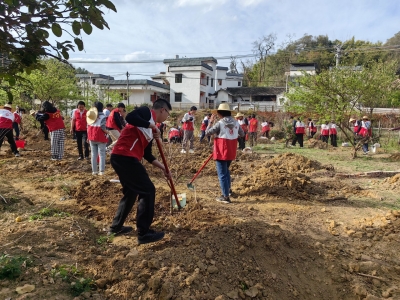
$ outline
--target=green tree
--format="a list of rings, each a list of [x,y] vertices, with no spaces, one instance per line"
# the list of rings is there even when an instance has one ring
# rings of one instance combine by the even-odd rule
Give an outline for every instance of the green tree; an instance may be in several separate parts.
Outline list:
[[[0,88],[6,91],[9,98],[12,99],[12,94],[10,90],[20,78],[18,74],[25,72],[29,73],[39,67],[39,61],[41,57],[52,57],[65,62],[69,57],[69,51],[75,51],[76,47],[81,52],[84,48],[81,33],[91,34],[93,25],[100,29],[109,28],[103,17],[104,12],[100,9],[105,7],[116,12],[116,8],[110,0],[43,0],[39,1],[27,0],[2,0],[0,4],[0,51],[2,58],[0,68]],[[67,39],[52,41],[50,37],[50,31],[58,38],[62,37],[63,32],[70,36],[73,41]]]

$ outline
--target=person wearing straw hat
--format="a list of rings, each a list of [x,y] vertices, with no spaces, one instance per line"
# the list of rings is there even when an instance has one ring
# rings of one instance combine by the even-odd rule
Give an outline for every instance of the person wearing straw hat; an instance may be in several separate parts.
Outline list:
[[[7,139],[10,146],[11,150],[15,156],[15,157],[19,157],[20,155],[15,142],[13,135],[13,123],[15,119],[15,115],[11,112],[12,107],[11,104],[7,104],[1,109],[0,110],[0,148],[2,144],[5,137]]]
[[[363,116],[362,119],[361,126],[358,131],[358,135],[359,135],[365,139],[365,140],[362,146],[362,149],[364,153],[364,155],[367,155],[369,153],[368,142],[368,137],[370,136],[371,124],[368,117],[367,116]]]
[[[141,162],[143,158],[156,167],[162,170],[167,179],[171,177],[171,173],[166,171],[164,165],[155,158],[152,153],[152,141],[156,138],[160,138],[160,132],[155,123],[164,122],[168,117],[172,108],[169,102],[164,99],[157,99],[153,104],[152,110],[146,106],[138,108],[127,114],[126,119],[127,124],[122,132],[113,149],[110,159],[111,164],[118,176],[122,187],[122,191],[124,195],[120,201],[118,208],[109,230],[109,234],[125,234],[132,231],[132,227],[123,225],[138,198],[138,203],[136,217],[136,224],[138,235],[138,243],[142,244],[155,242],[164,238],[164,232],[156,232],[150,229],[153,219],[154,214],[156,190],[144,166]]]
[[[231,111],[228,103],[221,103],[217,110],[212,111],[213,114],[210,119],[206,132],[206,136],[215,135],[214,142],[213,157],[216,163],[217,172],[220,184],[222,195],[215,200],[227,204],[231,203],[230,197],[231,189],[231,180],[229,168],[232,161],[236,158],[237,142],[238,137],[244,137],[245,134],[242,128],[237,121],[231,115]],[[220,120],[214,124],[216,117],[216,113]]]
[[[248,130],[248,126],[245,121],[244,118],[244,114],[238,112],[235,117],[240,126],[244,132],[244,135],[246,135],[246,134]],[[239,149],[242,150],[245,148],[245,136],[244,137],[240,137],[239,135],[238,139]]]
[[[105,168],[106,152],[106,145],[108,141],[108,131],[106,128],[106,118],[103,112],[103,103],[99,102],[95,102],[94,107],[90,108],[86,115],[86,120],[88,125],[87,130],[91,151],[91,157],[92,175],[104,175]],[[99,171],[97,160],[99,156]]]

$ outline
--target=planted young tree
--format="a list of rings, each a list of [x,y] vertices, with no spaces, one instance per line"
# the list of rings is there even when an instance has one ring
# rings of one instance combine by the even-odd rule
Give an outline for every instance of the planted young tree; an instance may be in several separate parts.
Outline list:
[[[82,52],[84,46],[81,35],[82,31],[88,35],[92,34],[92,25],[100,29],[109,28],[103,17],[103,8],[110,9],[116,12],[116,8],[110,0],[73,0],[43,0],[39,1],[25,0],[5,0],[0,2],[0,53],[2,57],[2,63],[0,67],[0,89],[5,90],[10,100],[13,96],[11,90],[24,72],[28,73],[40,67],[39,60],[43,57],[51,57],[64,62],[69,58],[69,52],[77,49]],[[65,32],[69,38],[59,40]],[[51,31],[57,39],[49,36]]]
[[[317,115],[321,118],[327,120],[333,119],[351,144],[354,150],[353,157],[356,157],[356,152],[359,145],[354,143],[353,134],[348,122],[349,116],[359,112],[357,108],[360,108],[362,102],[374,98],[376,89],[380,89],[382,93],[386,93],[382,98],[390,95],[392,82],[385,80],[386,76],[377,71],[372,72],[369,68],[363,68],[360,72],[352,68],[348,68],[335,68],[321,72],[319,75],[309,75],[305,73],[297,78],[297,87],[291,87],[287,96],[290,101],[286,104],[289,110],[308,115]]]

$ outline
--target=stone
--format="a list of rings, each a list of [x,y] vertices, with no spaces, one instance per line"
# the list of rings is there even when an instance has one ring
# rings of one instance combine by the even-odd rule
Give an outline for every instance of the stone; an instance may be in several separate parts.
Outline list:
[[[126,256],[127,257],[134,257],[139,255],[139,250],[138,252],[137,248],[133,248]]]
[[[217,267],[213,265],[211,267],[210,265],[207,269],[207,270],[210,274],[214,274],[218,272],[219,271]]]
[[[16,290],[17,293],[23,295],[21,294],[29,293],[35,290],[35,286],[33,285],[25,284],[25,285],[21,287],[17,287]]]
[[[238,291],[237,289],[232,291],[228,293],[227,292],[227,296],[230,298],[228,299],[238,299],[239,297]]]
[[[148,285],[150,290],[154,291],[158,290],[161,285],[161,278],[159,277],[153,277],[149,279]]]
[[[211,259],[213,257],[213,253],[209,248],[206,253],[206,258]]]
[[[107,280],[103,278],[101,278],[97,280],[96,279],[95,284],[96,284],[98,288],[103,289],[107,283]]]
[[[145,284],[143,283],[142,283],[138,286],[137,290],[138,292],[142,292],[145,288]]]
[[[216,297],[215,300],[227,300],[227,297],[223,295],[220,295]]]
[[[245,295],[249,296],[249,297],[253,298],[257,297],[257,296],[259,292],[260,291],[256,288],[258,287],[252,286],[254,287],[251,287],[245,291]]]

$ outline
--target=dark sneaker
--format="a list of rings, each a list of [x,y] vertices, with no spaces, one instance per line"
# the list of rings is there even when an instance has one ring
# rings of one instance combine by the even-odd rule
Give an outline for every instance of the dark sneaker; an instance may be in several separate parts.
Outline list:
[[[138,244],[145,244],[159,241],[160,240],[165,236],[165,233],[163,232],[156,232],[153,230],[149,230],[146,234],[142,235],[139,234],[138,237]]]
[[[226,197],[223,196],[216,198],[216,201],[227,204],[230,204],[231,202],[229,197]]]
[[[86,156],[85,159],[88,160],[91,158],[88,156]]]
[[[110,229],[108,233],[107,234],[108,236],[112,235],[116,236],[126,234],[132,231],[134,229],[130,226],[121,226],[123,227],[119,230]]]

